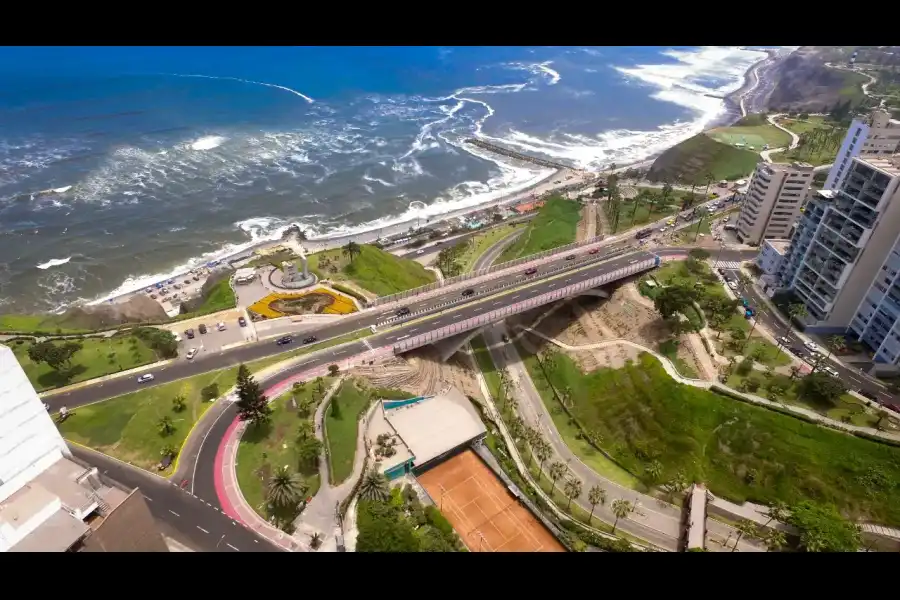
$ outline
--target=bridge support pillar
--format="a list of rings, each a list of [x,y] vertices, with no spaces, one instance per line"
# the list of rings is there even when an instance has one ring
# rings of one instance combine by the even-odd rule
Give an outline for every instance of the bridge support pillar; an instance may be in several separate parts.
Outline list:
[[[601,288],[593,288],[582,291],[578,295],[582,296],[587,295],[599,297],[607,300],[610,296],[609,292],[608,292]]]
[[[473,330],[467,331],[439,341],[433,345],[438,352],[442,361],[446,361],[467,344],[472,339],[483,331],[484,327],[480,327]]]

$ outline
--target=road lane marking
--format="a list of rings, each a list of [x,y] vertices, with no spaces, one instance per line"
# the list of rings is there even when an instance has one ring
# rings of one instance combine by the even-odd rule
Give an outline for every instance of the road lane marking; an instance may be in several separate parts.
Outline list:
[[[209,534],[209,531],[199,526],[196,526],[199,530],[207,534]]]
[[[169,512],[177,517],[179,517],[181,516],[177,513],[171,510],[169,510]]]
[[[479,307],[475,309],[474,312],[481,312],[483,309],[483,307]]]
[[[396,341],[400,341],[402,340],[410,337],[410,335],[406,335],[396,339],[398,340]]]
[[[462,314],[458,314],[453,317],[454,320],[464,317],[463,316]]]
[[[517,294],[513,296],[512,295],[511,300],[514,300],[520,296],[520,294]]]
[[[149,497],[145,496],[143,497],[148,501],[153,502],[153,499]]]
[[[410,333],[414,333],[414,332],[418,331],[418,328],[415,328],[410,330]]]
[[[238,549],[234,546],[228,543],[226,543],[227,546],[235,551],[241,551]]]

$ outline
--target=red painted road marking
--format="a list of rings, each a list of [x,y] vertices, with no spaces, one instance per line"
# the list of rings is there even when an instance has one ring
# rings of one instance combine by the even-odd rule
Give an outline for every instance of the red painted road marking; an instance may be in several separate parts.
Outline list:
[[[214,485],[219,502],[222,507],[224,513],[231,518],[245,524],[230,500],[226,491],[223,475],[223,470],[227,445],[237,428],[240,424],[240,420],[236,417],[224,435],[217,451],[214,468]]]

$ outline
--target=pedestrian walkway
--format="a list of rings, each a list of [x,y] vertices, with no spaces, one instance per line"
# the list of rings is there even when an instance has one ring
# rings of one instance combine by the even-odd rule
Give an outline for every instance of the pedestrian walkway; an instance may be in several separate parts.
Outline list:
[[[738,261],[719,261],[714,263],[714,267],[729,270],[740,270],[742,262]]]

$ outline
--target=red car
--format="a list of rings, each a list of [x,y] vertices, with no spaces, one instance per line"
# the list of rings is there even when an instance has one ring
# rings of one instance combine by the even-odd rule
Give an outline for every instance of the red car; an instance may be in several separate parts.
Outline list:
[[[593,255],[599,253],[600,249],[598,248],[594,248],[589,251],[589,254]]]
[[[537,268],[533,267],[524,271],[524,275],[528,276],[533,275],[537,273]]]

